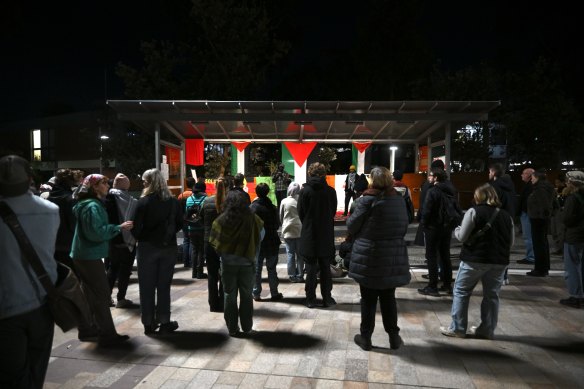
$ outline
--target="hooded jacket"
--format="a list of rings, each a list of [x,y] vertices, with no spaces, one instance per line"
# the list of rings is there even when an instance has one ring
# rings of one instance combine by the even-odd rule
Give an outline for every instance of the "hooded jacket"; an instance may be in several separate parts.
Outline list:
[[[252,203],[250,207],[251,211],[261,218],[264,224],[265,235],[261,243],[261,253],[264,255],[277,255],[278,253],[281,242],[277,232],[280,225],[277,210],[269,198],[265,197],[257,197]]]
[[[72,210],[76,202],[76,201],[73,197],[73,192],[70,188],[55,184],[47,199],[55,204],[59,207],[60,222],[57,237],[56,246],[55,250],[61,252],[65,252],[69,254],[71,247],[75,230],[76,220]]]
[[[564,206],[564,211],[562,214],[563,222],[566,227],[565,242],[569,244],[580,244],[584,243],[584,188],[580,188],[577,192],[570,195],[566,198]]]
[[[334,243],[334,217],[336,213],[337,203],[337,198],[335,190],[326,183],[325,177],[310,177],[303,187],[299,194],[298,206],[297,204],[299,217],[302,223],[302,227],[298,251],[299,254],[306,258],[325,257],[333,257],[336,251]]]
[[[533,190],[527,199],[527,212],[530,219],[548,219],[552,216],[553,204],[556,197],[556,192],[552,184],[545,180],[541,179],[537,183],[533,185]]]
[[[108,256],[109,240],[119,234],[121,229],[119,225],[109,224],[106,210],[104,206],[98,199],[90,198],[81,201],[73,207],[73,211],[77,221],[71,249],[70,257],[75,260],[99,260]]]
[[[421,223],[424,227],[433,228],[443,227],[440,221],[440,214],[439,216],[441,199],[444,194],[457,197],[457,192],[453,185],[450,181],[443,181],[445,182],[440,182],[430,187],[425,198],[421,216]]]
[[[498,196],[501,203],[501,209],[505,210],[509,215],[514,216],[516,213],[517,203],[515,187],[512,181],[508,175],[503,175],[495,180],[491,180],[490,184],[495,190]]]

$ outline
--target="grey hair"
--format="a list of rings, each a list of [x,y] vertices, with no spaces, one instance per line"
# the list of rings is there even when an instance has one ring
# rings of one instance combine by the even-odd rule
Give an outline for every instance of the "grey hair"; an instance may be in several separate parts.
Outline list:
[[[293,197],[299,194],[301,188],[299,184],[295,182],[291,182],[293,183],[290,183],[287,189],[287,196],[291,196]]]
[[[141,197],[143,197],[151,194],[155,194],[159,196],[161,200],[165,201],[172,197],[173,197],[167,185],[166,181],[161,174],[160,170],[156,169],[150,169],[143,172],[142,179],[150,184],[149,186],[145,187],[142,193]]]

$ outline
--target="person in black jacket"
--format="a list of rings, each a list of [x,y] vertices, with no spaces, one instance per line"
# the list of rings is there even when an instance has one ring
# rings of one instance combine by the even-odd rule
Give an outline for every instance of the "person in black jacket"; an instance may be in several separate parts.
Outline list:
[[[499,209],[492,222],[490,229],[485,227],[501,204],[493,187],[487,184],[477,187],[474,193],[474,201],[476,205],[469,209],[465,214],[461,225],[455,229],[455,236],[463,245],[460,256],[461,260],[453,292],[453,300],[451,312],[452,321],[449,327],[441,327],[442,335],[462,338],[466,337],[469,304],[473,289],[481,280],[483,292],[483,299],[481,305],[481,324],[477,327],[471,327],[470,332],[475,338],[486,339],[493,339],[498,320],[499,302],[499,294],[503,279],[505,270],[509,263],[510,249],[514,242],[514,234],[512,217],[504,209]],[[484,234],[479,238],[473,240],[472,235],[482,230]]]
[[[170,320],[171,314],[170,308],[171,304],[170,292],[176,259],[177,245],[176,233],[183,227],[183,215],[178,200],[172,195],[167,186],[166,181],[158,169],[151,169],[144,172],[143,178],[144,189],[136,208],[134,226],[132,232],[138,243],[137,250],[138,275],[141,312],[141,320],[144,326],[145,336],[154,334],[160,322],[160,333],[172,333],[178,328],[178,322]]]
[[[253,290],[253,299],[256,301],[261,301],[261,290],[262,292],[261,278],[264,260],[265,259],[268,276],[268,280],[272,301],[277,301],[283,298],[283,294],[278,292],[278,288],[279,282],[276,269],[278,258],[279,247],[281,242],[278,235],[279,221],[278,210],[267,196],[269,192],[269,186],[264,183],[259,183],[256,188],[257,197],[250,206],[251,211],[261,218],[264,224],[265,235],[261,243],[259,254],[256,264],[255,282]]]
[[[334,242],[334,218],[337,206],[337,198],[335,190],[326,183],[326,169],[323,164],[316,162],[308,167],[308,181],[300,192],[297,207],[302,226],[301,235],[299,243],[298,252],[304,259],[306,270],[306,282],[305,287],[307,307],[312,308],[316,306],[316,295],[317,273],[320,269],[320,288],[324,307],[335,305],[336,301],[331,297],[332,287],[332,279],[330,271],[330,265],[336,253]]]
[[[420,224],[423,226],[426,246],[425,256],[428,262],[428,270],[429,282],[426,287],[417,290],[421,294],[439,298],[441,290],[451,295],[452,266],[450,256],[450,246],[452,234],[452,228],[443,225],[441,221],[442,217],[441,212],[443,196],[457,196],[456,190],[452,184],[447,178],[445,171],[439,168],[433,168],[429,174],[430,178],[431,186],[426,196],[422,210]],[[439,266],[440,262],[440,270],[443,286],[438,290]]]
[[[366,351],[372,349],[371,338],[374,331],[377,300],[379,300],[385,330],[388,334],[391,349],[398,349],[402,343],[399,333],[395,295],[396,287],[407,285],[410,281],[409,263],[406,243],[404,239],[409,222],[405,200],[393,187],[393,182],[389,170],[384,167],[377,167],[371,170],[371,185],[356,202],[355,210],[347,220],[348,233],[355,237],[352,250],[349,276],[359,283],[361,295],[361,317],[360,334],[355,335],[354,342]]]
[[[531,168],[526,168],[522,171],[521,178],[524,183],[524,185],[520,194],[519,203],[517,209],[517,214],[520,218],[522,235],[525,244],[526,252],[525,258],[516,261],[521,264],[534,264],[535,258],[533,244],[531,233],[531,224],[527,209],[527,200],[533,189],[531,178],[535,170]]]

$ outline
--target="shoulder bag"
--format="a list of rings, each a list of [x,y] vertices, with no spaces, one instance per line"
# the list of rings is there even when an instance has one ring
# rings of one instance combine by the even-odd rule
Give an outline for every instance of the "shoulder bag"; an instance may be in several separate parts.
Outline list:
[[[485,234],[492,226],[492,224],[497,216],[500,210],[499,208],[496,208],[492,215],[488,221],[485,226],[476,232],[470,235],[468,239],[463,244],[469,247],[475,244],[479,238],[480,238],[485,235]]]
[[[65,332],[77,327],[84,317],[88,322],[89,314],[88,305],[77,278],[71,269],[65,265],[57,261],[57,269],[58,277],[55,285],[53,285],[34,248],[30,242],[12,209],[4,202],[0,202],[0,214],[17,239],[24,258],[30,265],[36,274],[39,281],[47,292],[48,298],[48,304],[56,324]]]

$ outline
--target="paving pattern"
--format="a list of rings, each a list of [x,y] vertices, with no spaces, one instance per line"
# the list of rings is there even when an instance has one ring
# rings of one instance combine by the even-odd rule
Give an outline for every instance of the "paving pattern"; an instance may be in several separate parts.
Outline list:
[[[130,334],[131,340],[121,348],[99,348],[95,343],[79,343],[76,331],[64,333],[57,329],[44,388],[423,388],[584,388],[584,310],[562,306],[557,301],[566,296],[560,257],[552,257],[553,269],[549,278],[532,278],[524,276],[529,266],[513,264],[521,257],[522,247],[519,241],[513,252],[509,286],[503,286],[498,328],[495,341],[443,337],[438,327],[450,324],[451,297],[430,297],[419,295],[416,289],[424,285],[423,248],[411,246],[412,284],[397,290],[399,323],[405,345],[398,350],[391,350],[378,313],[372,351],[363,351],[353,343],[353,337],[358,331],[360,322],[359,291],[357,284],[348,278],[334,279],[333,295],[339,304],[334,307],[309,309],[304,306],[304,285],[287,282],[285,256],[281,253],[278,268],[284,300],[254,302],[254,333],[246,338],[229,338],[222,314],[209,312],[206,280],[191,280],[191,271],[177,264],[172,290],[172,316],[181,325],[177,333],[163,337],[145,337],[139,316],[139,309],[111,309],[119,333]],[[469,313],[469,325],[478,324],[481,289],[479,284],[472,298]],[[134,270],[127,298],[138,302],[137,274]],[[269,298],[265,269],[263,298]],[[337,227],[337,236],[344,236],[344,227]],[[453,241],[453,258],[459,248]],[[408,236],[413,238],[413,226]]]

